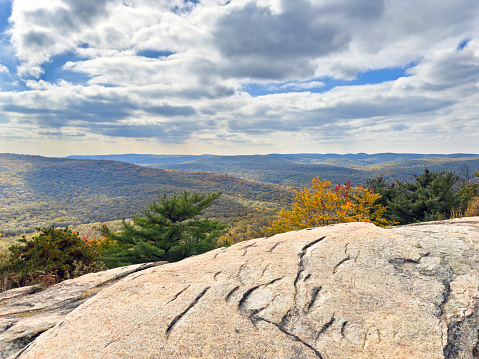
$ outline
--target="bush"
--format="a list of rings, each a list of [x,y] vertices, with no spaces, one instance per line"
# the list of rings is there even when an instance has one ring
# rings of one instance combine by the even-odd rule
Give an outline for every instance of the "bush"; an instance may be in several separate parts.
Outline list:
[[[0,265],[0,270],[4,273],[3,289],[14,286],[21,286],[33,284],[42,284],[46,286],[56,283],[62,280],[76,277],[88,273],[104,269],[103,265],[97,261],[99,253],[96,243],[88,243],[79,237],[78,233],[70,231],[68,228],[56,230],[53,226],[49,228],[37,228],[38,235],[29,240],[24,237],[20,240],[20,244],[9,247],[9,255],[6,261]]]
[[[479,197],[474,197],[471,201],[465,213],[465,215],[466,217],[479,216]]]
[[[265,230],[267,234],[283,233],[289,231],[338,223],[353,222],[371,222],[380,226],[386,226],[395,224],[394,222],[383,218],[387,208],[375,202],[382,196],[362,186],[354,187],[354,189],[349,181],[342,185],[337,185],[334,189],[330,188],[331,182],[326,180],[322,181],[318,177],[312,180],[312,189],[305,188],[302,192],[296,192],[296,196],[293,202],[291,210],[282,209],[278,214],[279,218],[272,223],[271,227],[266,227]]]

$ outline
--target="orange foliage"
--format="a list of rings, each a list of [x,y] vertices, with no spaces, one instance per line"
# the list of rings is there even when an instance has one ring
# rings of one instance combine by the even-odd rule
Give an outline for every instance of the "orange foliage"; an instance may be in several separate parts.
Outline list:
[[[273,222],[271,226],[266,228],[268,234],[282,233],[288,231],[321,226],[338,223],[353,222],[371,222],[380,226],[386,226],[396,224],[384,218],[387,207],[375,203],[381,196],[362,186],[352,188],[351,180],[342,185],[338,185],[333,189],[330,188],[331,182],[326,180],[322,181],[317,176],[312,182],[312,189],[306,188],[300,192],[296,192],[296,196],[293,202],[291,210],[282,209],[278,214],[280,218]]]

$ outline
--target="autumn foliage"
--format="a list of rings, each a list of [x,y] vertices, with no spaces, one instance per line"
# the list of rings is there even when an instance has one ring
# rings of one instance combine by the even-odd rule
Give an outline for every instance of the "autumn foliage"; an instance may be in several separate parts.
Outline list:
[[[383,218],[387,208],[374,202],[382,196],[362,186],[353,187],[350,180],[343,184],[339,184],[335,187],[331,188],[331,182],[317,177],[312,181],[312,188],[305,188],[302,192],[297,192],[291,210],[282,209],[278,214],[279,218],[272,223],[271,227],[266,227],[266,232],[269,234],[281,233],[289,231],[338,223],[353,222],[371,222],[380,226],[385,226],[392,225],[395,223]]]
[[[6,261],[0,265],[0,273],[4,274],[0,289],[8,289],[13,286],[21,286],[33,284],[42,284],[46,286],[88,273],[103,270],[104,266],[96,260],[102,248],[98,240],[89,241],[81,237],[67,228],[58,229],[53,227],[46,228],[37,228],[38,235],[29,240],[24,237],[20,239],[20,243],[9,248],[9,255]]]

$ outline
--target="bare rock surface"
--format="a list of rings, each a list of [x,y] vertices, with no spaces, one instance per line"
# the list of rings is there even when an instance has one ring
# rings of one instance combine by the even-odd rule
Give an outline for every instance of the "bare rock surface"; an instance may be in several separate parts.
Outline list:
[[[446,358],[478,358],[479,298],[479,217],[383,229],[367,223],[350,223],[288,233],[244,242],[175,263],[152,268],[131,275],[105,289],[73,311],[59,324],[41,335],[14,358],[28,359],[53,358],[280,358],[403,358],[425,359]]]
[[[39,335],[59,323],[74,309],[82,304],[88,296],[98,293],[96,288],[136,272],[153,267],[163,263],[149,263],[117,268],[101,272],[88,274],[75,279],[67,280],[42,290],[37,286],[24,287],[10,290],[0,293],[0,358],[7,358],[22,349]]]

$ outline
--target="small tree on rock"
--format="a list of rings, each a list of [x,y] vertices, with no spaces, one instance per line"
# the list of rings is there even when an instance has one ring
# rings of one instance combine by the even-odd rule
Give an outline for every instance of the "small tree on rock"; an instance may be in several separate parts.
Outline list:
[[[119,234],[114,233],[104,224],[100,229],[101,234],[105,237],[116,242],[116,245],[107,250],[102,259],[109,268],[124,265],[164,260],[171,262],[177,261],[193,255],[201,254],[218,247],[217,239],[223,232],[226,226],[214,221],[197,218],[203,210],[211,206],[221,194],[221,192],[210,194],[190,193],[186,191],[179,194],[175,194],[170,198],[163,194],[145,210],[141,211],[142,215],[134,215],[131,223],[124,220],[122,224],[123,229]]]

